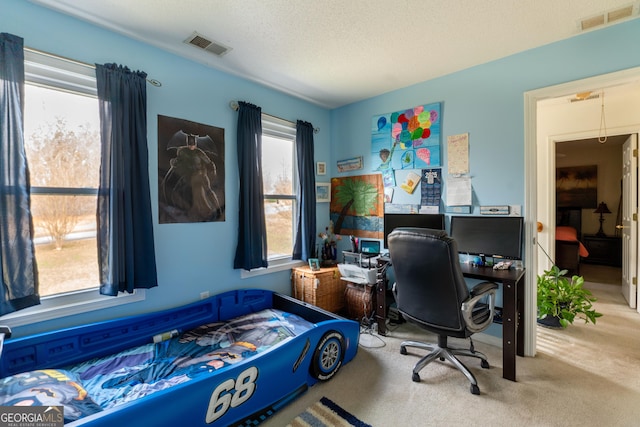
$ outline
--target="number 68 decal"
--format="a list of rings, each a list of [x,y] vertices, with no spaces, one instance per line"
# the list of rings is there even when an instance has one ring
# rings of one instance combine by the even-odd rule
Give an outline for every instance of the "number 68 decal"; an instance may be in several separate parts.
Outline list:
[[[255,382],[258,375],[258,369],[255,367],[249,367],[238,375],[237,379],[230,378],[219,385],[212,393],[206,415],[206,423],[212,423],[223,415],[231,408],[235,408],[248,400],[254,393],[256,386]],[[235,389],[235,392],[231,392]]]

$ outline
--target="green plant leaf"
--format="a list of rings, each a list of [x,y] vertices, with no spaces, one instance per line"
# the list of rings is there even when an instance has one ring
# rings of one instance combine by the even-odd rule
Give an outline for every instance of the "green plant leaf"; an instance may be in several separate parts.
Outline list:
[[[586,323],[591,322],[595,324],[597,318],[603,315],[597,312],[594,308],[592,303],[596,301],[596,299],[589,290],[584,288],[584,277],[575,275],[570,278],[566,277],[567,270],[561,270],[557,265],[553,265],[550,269],[537,276],[537,296],[538,318],[542,319],[548,316],[558,317],[562,326],[565,327],[573,323],[576,317],[584,319]]]

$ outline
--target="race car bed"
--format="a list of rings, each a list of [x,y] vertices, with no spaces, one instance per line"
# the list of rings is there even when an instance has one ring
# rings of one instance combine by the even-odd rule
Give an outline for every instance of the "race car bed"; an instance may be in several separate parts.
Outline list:
[[[241,290],[223,293],[192,304],[155,313],[129,317],[5,341],[0,360],[0,406],[31,405],[63,408],[65,426],[126,426],[135,423],[157,426],[198,426],[255,425],[298,396],[314,383],[332,378],[341,366],[354,358],[358,347],[359,327],[357,323],[284,295],[264,290]]]

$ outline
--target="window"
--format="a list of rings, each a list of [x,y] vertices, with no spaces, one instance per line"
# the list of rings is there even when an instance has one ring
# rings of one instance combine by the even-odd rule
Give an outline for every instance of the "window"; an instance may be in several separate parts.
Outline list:
[[[295,142],[296,132],[295,125],[287,121],[263,114],[262,119],[263,132],[262,137],[262,154],[264,205],[267,234],[268,260],[271,262],[279,260],[290,260],[293,251],[296,204],[296,195]]]
[[[96,241],[96,197],[98,185],[100,158],[100,141],[97,99],[85,96],[34,85],[29,83],[25,87],[25,148],[29,166],[32,191],[31,201],[37,264],[39,273],[40,296],[46,296],[98,287],[98,267]]]
[[[96,218],[100,160],[100,129],[95,69],[91,66],[40,52],[25,49],[24,133],[25,147],[30,174],[32,215],[34,228],[35,253],[39,276],[40,305],[3,316],[3,322],[16,326],[144,299],[144,291],[116,298],[101,296],[98,291],[99,283],[96,231],[97,227]]]
[[[54,57],[25,51],[25,149],[30,172],[32,195],[31,199],[37,264],[39,273],[39,288],[41,297],[98,287],[98,268],[96,238],[96,200],[99,178],[100,154],[100,126],[96,91],[95,72],[92,68]]]

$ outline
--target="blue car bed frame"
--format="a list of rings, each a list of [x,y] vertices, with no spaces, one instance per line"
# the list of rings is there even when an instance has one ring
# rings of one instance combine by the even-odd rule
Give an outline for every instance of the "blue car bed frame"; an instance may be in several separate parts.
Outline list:
[[[226,292],[188,305],[148,314],[132,316],[24,337],[5,340],[0,360],[0,398],[8,396],[10,379],[23,388],[53,376],[64,376],[69,367],[80,366],[78,377],[93,375],[104,358],[116,353],[141,358],[146,356],[140,348],[156,353],[180,346],[194,336],[190,331],[203,329],[202,325],[223,324],[228,321],[243,331],[242,339],[233,338],[223,329],[215,330],[216,338],[246,350],[239,358],[220,351],[230,348],[217,345],[216,359],[202,362],[203,354],[188,358],[171,356],[171,385],[106,408],[91,402],[79,408],[80,416],[69,420],[65,411],[65,426],[122,426],[135,425],[168,426],[201,426],[256,425],[304,392],[315,383],[331,379],[341,367],[356,356],[359,338],[359,324],[285,295],[265,290],[250,289]],[[260,337],[245,327],[244,319],[251,316],[276,317],[284,322],[285,327],[272,328],[263,322],[263,329],[269,329],[271,346],[262,346]],[[157,369],[148,368],[140,371],[118,371],[120,376],[109,380],[102,378],[102,385],[120,382],[132,390],[144,385],[147,373]],[[74,404],[78,405],[78,399],[91,396],[91,391],[84,391],[82,381],[65,379],[73,386]],[[285,329],[293,332],[289,336],[282,333]],[[260,352],[256,351],[257,346],[265,349]],[[94,406],[98,408],[94,411],[86,411]],[[182,382],[174,380],[189,377]]]

